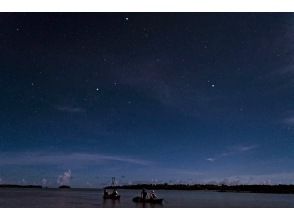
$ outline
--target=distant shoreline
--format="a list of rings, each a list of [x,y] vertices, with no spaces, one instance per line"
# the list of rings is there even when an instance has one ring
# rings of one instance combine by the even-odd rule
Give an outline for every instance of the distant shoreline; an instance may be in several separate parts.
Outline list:
[[[205,191],[224,192],[228,192],[251,193],[261,193],[284,194],[294,194],[294,185],[224,185],[202,184],[196,184],[192,185],[186,184],[138,184],[134,185],[128,185],[110,186],[106,186],[105,189],[111,189],[115,188],[118,189],[141,190],[144,188],[148,190],[172,190],[193,191]],[[0,189],[8,189],[12,188],[19,189],[32,189],[65,190],[101,190],[104,188],[72,188],[68,186],[54,187],[44,187],[40,185],[28,185],[6,184],[1,184]]]
[[[199,190],[204,191],[231,192],[238,192],[243,193],[241,192],[254,193],[263,193],[286,194],[294,194],[294,185],[223,185],[201,184],[187,185],[185,184],[139,184],[135,185],[126,185],[118,186],[112,187],[114,186],[108,186],[104,188],[109,189],[114,189],[112,188],[122,189],[133,189],[140,190],[144,188],[150,190],[176,190],[195,191]]]

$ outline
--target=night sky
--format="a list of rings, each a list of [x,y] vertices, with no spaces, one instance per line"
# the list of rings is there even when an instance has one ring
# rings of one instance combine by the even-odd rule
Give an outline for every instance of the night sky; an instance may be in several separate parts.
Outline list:
[[[57,185],[64,184],[82,187],[97,187],[110,184],[112,175],[116,177],[119,184],[147,182],[190,183],[263,183],[270,184],[294,182],[294,14],[288,13],[89,13],[0,13],[0,24],[0,179],[2,183]]]

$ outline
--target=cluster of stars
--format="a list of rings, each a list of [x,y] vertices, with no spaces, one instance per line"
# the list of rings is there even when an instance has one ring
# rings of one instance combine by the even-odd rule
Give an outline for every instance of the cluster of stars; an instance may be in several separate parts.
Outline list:
[[[215,84],[209,80],[207,82],[209,83],[212,88],[216,87],[215,86]]]

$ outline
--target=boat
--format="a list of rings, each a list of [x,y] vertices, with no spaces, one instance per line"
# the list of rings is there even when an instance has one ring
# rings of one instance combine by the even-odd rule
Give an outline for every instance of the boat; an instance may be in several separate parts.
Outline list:
[[[120,196],[117,191],[116,188],[114,188],[113,193],[110,193],[106,191],[106,187],[104,190],[103,198],[104,200],[108,199],[115,200],[120,200]],[[115,177],[112,177],[112,187],[115,187],[116,184]]]
[[[164,199],[149,199],[151,198],[147,199],[144,199],[138,196],[138,197],[133,198],[133,202],[138,203],[145,203],[158,204],[162,204]]]
[[[107,195],[103,195],[103,199],[109,199],[116,200],[120,200],[120,195],[114,195],[111,194]]]

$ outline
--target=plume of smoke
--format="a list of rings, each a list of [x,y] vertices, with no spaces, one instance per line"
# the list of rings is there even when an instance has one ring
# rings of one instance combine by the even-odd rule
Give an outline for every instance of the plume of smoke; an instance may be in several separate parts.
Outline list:
[[[92,183],[87,181],[86,184],[87,186],[91,188],[92,186],[93,188],[93,184]]]
[[[272,181],[269,179],[265,180],[263,182],[264,185],[272,185]]]
[[[21,184],[26,184],[27,183],[25,179],[24,178],[21,180]]]
[[[63,175],[58,176],[57,181],[58,184],[61,185],[69,185],[70,183],[70,179],[71,181],[72,175],[71,170],[67,170],[69,171],[65,171]]]
[[[47,187],[47,182],[48,182],[46,178],[44,178],[41,180],[42,186],[43,187]]]
[[[227,186],[234,185],[240,185],[240,181],[239,177],[236,177],[232,178],[226,178],[219,182],[220,185],[229,185]]]

